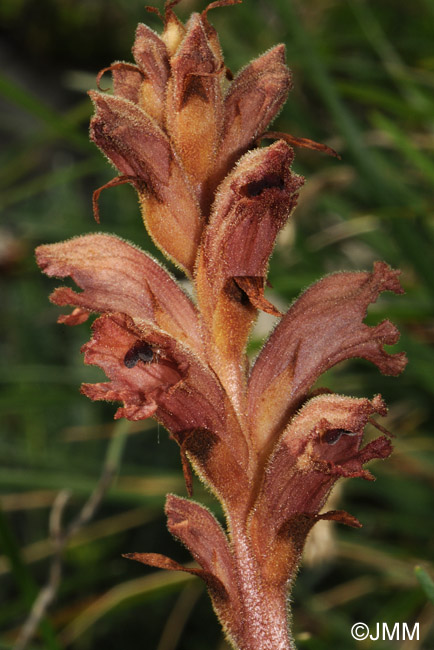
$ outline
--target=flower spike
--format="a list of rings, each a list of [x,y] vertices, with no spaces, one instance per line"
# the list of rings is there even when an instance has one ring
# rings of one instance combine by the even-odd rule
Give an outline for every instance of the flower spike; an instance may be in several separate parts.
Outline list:
[[[333,149],[308,139],[268,130],[292,88],[292,75],[286,64],[283,44],[270,49],[233,76],[225,64],[217,32],[208,19],[211,9],[238,4],[238,0],[215,0],[183,24],[173,11],[180,0],[166,0],[163,13],[148,7],[164,21],[161,36],[142,23],[138,25],[132,50],[134,63],[115,62],[97,75],[97,91],[89,91],[96,110],[90,124],[90,137],[119,172],[116,177],[93,193],[95,220],[101,190],[129,182],[137,192],[144,223],[156,246],[192,280],[192,299],[157,261],[134,246],[112,235],[97,233],[37,248],[37,263],[49,277],[71,278],[80,290],[61,285],[50,295],[53,304],[73,307],[58,322],[78,326],[95,312],[91,339],[82,348],[85,363],[102,369],[108,380],[81,385],[82,393],[92,399],[119,403],[114,416],[134,421],[154,417],[178,444],[188,497],[193,494],[193,471],[220,502],[225,519],[224,526],[204,507],[191,500],[168,494],[166,512],[169,531],[187,547],[199,567],[184,566],[159,553],[127,553],[125,557],[161,569],[185,571],[203,579],[229,642],[238,650],[295,650],[288,624],[288,591],[298,567],[307,535],[317,521],[328,520],[358,528],[362,524],[345,510],[324,510],[330,492],[341,478],[375,479],[364,464],[391,455],[391,434],[373,418],[387,413],[382,397],[360,398],[339,395],[314,385],[323,373],[346,359],[362,358],[375,364],[383,374],[398,375],[407,364],[404,352],[391,353],[383,346],[396,344],[400,334],[388,319],[372,327],[363,322],[368,308],[384,290],[402,294],[397,271],[378,261],[371,272],[348,272],[329,275],[308,288],[283,315],[265,296],[269,260],[278,234],[294,211],[304,179],[292,171],[295,147],[303,147],[340,157]],[[251,329],[259,309],[280,319],[252,366],[246,351]],[[106,71],[113,75],[113,93],[101,92],[100,81]],[[367,443],[363,439],[367,423],[381,432]],[[264,139],[276,140],[269,146],[260,146]]]

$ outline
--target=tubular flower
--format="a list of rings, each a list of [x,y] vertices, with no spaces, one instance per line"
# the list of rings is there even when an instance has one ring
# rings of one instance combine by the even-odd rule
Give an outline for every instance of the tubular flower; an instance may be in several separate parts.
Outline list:
[[[184,293],[173,277],[149,255],[113,235],[95,234],[37,248],[37,262],[48,276],[72,278],[81,292],[60,286],[50,297],[55,304],[74,308],[58,320],[71,326],[83,323],[93,311],[101,315],[93,323],[91,340],[83,346],[85,363],[101,367],[109,381],[81,386],[90,399],[120,402],[115,417],[137,420],[153,417],[163,424],[179,446],[189,497],[192,492],[192,468],[221,501],[226,518],[225,529],[203,505],[169,494],[166,506],[169,530],[186,545],[201,568],[184,567],[157,553],[131,553],[126,556],[163,569],[188,571],[203,578],[229,641],[240,650],[288,650],[294,647],[288,627],[287,594],[310,529],[319,519],[330,519],[356,527],[360,522],[344,511],[321,512],[332,488],[340,477],[374,478],[363,466],[372,459],[388,457],[392,445],[385,434],[363,446],[364,429],[374,414],[385,415],[387,408],[379,395],[364,400],[311,390],[322,373],[343,360],[359,357],[375,363],[383,374],[398,375],[407,364],[404,353],[386,353],[384,346],[398,341],[398,330],[387,320],[371,328],[363,322],[368,307],[383,290],[402,294],[397,272],[378,261],[371,272],[334,273],[311,286],[283,315],[263,296],[268,264],[277,234],[291,216],[304,180],[290,169],[294,155],[291,143],[325,151],[329,148],[305,139],[265,131],[287,97],[292,78],[285,64],[283,45],[273,48],[244,68],[234,79],[225,66],[216,31],[207,20],[210,8],[234,4],[236,0],[219,0],[183,25],[173,12],[174,2],[167,2],[162,36],[139,24],[133,48],[134,63],[116,63],[111,66],[114,94],[91,92],[96,112],[91,122],[91,138],[121,173],[109,185],[130,181],[137,191],[146,227],[160,249],[186,272],[193,282],[197,302]],[[251,368],[246,352],[246,342],[259,309],[281,318]],[[278,139],[268,147],[259,147],[262,137]],[[95,208],[101,188],[94,195]]]

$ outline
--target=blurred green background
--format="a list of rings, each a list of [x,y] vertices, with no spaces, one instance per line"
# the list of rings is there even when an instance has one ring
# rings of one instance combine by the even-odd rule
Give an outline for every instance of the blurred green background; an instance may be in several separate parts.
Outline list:
[[[100,378],[98,369],[84,366],[79,350],[89,337],[89,324],[73,328],[55,324],[58,311],[47,299],[56,282],[40,275],[33,258],[34,246],[93,231],[115,232],[159,256],[143,229],[134,191],[126,186],[105,191],[100,199],[102,222],[98,228],[92,218],[91,193],[115,174],[86,136],[91,109],[85,90],[95,86],[95,73],[115,60],[130,60],[135,26],[140,20],[159,30],[158,18],[146,12],[142,0],[2,0],[0,4],[0,202],[3,212],[0,226],[1,330],[1,374],[0,649],[12,649],[36,595],[47,579],[54,550],[49,538],[49,521],[55,499],[66,487],[72,494],[62,517],[67,527],[96,486],[105,462],[114,465],[117,477],[92,519],[71,540],[65,552],[62,578],[54,603],[28,646],[29,650],[92,649],[222,650],[226,647],[202,584],[186,575],[152,570],[122,558],[121,553],[136,551],[163,552],[181,562],[191,561],[186,551],[166,532],[163,508],[166,492],[184,493],[177,446],[152,422],[114,424],[114,405],[92,403],[78,392],[80,383]],[[293,594],[294,628],[299,649],[319,650],[363,648],[413,650],[434,648],[434,608],[429,599],[434,573],[434,440],[431,433],[434,387],[433,248],[434,114],[434,2],[430,0],[246,0],[242,5],[213,11],[209,17],[219,31],[228,66],[234,71],[279,41],[285,43],[296,86],[273,128],[327,143],[341,152],[342,162],[305,150],[297,150],[295,169],[308,179],[292,222],[281,232],[270,268],[271,299],[285,308],[309,283],[334,270],[370,269],[374,260],[383,259],[401,270],[406,296],[385,295],[369,310],[368,323],[391,317],[403,334],[397,349],[406,349],[410,362],[402,378],[384,377],[370,364],[358,360],[337,367],[320,383],[345,394],[370,397],[380,391],[391,408],[384,423],[396,436],[393,458],[371,465],[377,482],[343,481],[333,507],[345,508],[365,524],[361,530],[333,528],[323,521],[316,526]],[[420,641],[352,641],[349,628],[359,620],[375,628],[376,622],[420,624]],[[180,18],[205,7],[204,2],[184,0],[176,10]],[[260,347],[268,323],[260,319],[251,344],[252,353]],[[195,496],[214,507],[197,482]],[[413,568],[420,564],[419,580]]]

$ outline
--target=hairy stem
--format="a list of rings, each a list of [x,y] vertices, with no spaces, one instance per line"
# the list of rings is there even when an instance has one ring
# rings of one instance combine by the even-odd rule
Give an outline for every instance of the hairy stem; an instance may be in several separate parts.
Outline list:
[[[286,585],[274,584],[264,573],[260,561],[255,555],[244,526],[237,526],[232,527],[232,545],[240,589],[241,609],[243,616],[237,637],[238,650],[296,650],[289,633],[289,615]]]

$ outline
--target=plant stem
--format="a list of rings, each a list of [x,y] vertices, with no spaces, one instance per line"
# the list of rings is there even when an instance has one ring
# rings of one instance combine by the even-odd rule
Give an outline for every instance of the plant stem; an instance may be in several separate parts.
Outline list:
[[[296,650],[289,632],[289,615],[287,601],[286,585],[275,584],[264,576],[260,561],[256,558],[244,526],[235,526],[232,530],[232,544],[234,555],[234,560],[238,569],[238,576],[243,617],[240,627],[239,650]]]

